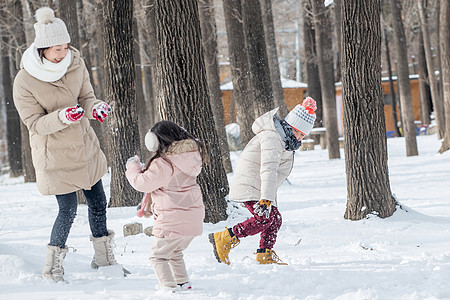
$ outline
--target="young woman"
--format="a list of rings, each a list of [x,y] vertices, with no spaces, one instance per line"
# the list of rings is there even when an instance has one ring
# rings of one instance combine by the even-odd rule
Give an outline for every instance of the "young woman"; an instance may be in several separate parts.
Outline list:
[[[87,119],[95,119],[102,123],[110,110],[109,105],[95,97],[89,78],[88,72],[78,50],[69,45],[70,39],[66,26],[62,20],[54,17],[54,11],[46,6],[35,11],[37,22],[34,26],[36,35],[34,42],[23,54],[21,68],[15,79],[13,92],[14,102],[20,117],[29,130],[33,164],[36,171],[37,187],[43,195],[56,195],[59,211],[51,232],[50,241],[48,245],[43,277],[63,282],[64,269],[62,264],[68,250],[66,243],[77,209],[76,190],[83,190],[89,209],[89,222],[92,240],[95,252],[91,266],[95,268],[116,264],[112,246],[113,232],[106,228],[106,209],[107,203],[101,179],[107,170],[106,158],[100,148],[98,140]]]

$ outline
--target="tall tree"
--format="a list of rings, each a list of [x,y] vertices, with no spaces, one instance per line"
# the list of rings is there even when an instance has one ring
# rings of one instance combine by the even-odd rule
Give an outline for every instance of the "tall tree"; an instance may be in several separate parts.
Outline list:
[[[390,55],[390,51],[388,33],[387,29],[385,26],[384,32],[384,36],[385,52],[388,72],[389,82],[389,87],[391,98],[392,114],[394,125],[395,136],[400,137],[401,135],[399,130],[397,114],[397,107],[396,94],[394,88],[393,80],[392,75],[392,69]]]
[[[334,66],[333,57],[331,33],[329,29],[331,26],[331,22],[330,9],[325,7],[323,0],[312,0],[311,4],[314,17],[313,17],[315,29],[315,37],[317,45],[317,57],[319,73],[323,108],[327,143],[329,158],[332,159],[340,158],[339,136],[337,129],[337,115],[334,78],[333,64]]]
[[[425,52],[423,40],[423,35],[420,29],[418,31],[418,35],[417,39],[418,39],[417,47],[418,59],[419,81],[420,100],[421,108],[421,120],[422,124],[427,125],[431,124],[431,105],[430,88],[428,80],[428,71],[426,63]]]
[[[210,102],[214,117],[217,132],[219,140],[219,146],[222,157],[222,163],[227,174],[232,172],[232,168],[229,150],[225,128],[224,112],[220,87],[219,69],[217,59],[217,36],[215,18],[214,4],[212,0],[201,0],[198,2],[199,6],[199,15],[202,34],[202,41],[204,50],[207,79],[210,95]]]
[[[126,206],[137,205],[140,201],[140,193],[133,189],[124,176],[126,161],[133,156],[140,153],[140,140],[137,119],[135,85],[135,71],[133,29],[133,0],[116,1],[112,0],[103,1],[103,8],[105,56],[106,98],[112,109],[107,119],[109,139],[109,154],[115,158],[111,160],[111,179],[110,206]]]
[[[313,17],[311,5],[311,0],[302,0],[303,20],[304,53],[306,68],[306,73],[308,89],[307,92],[309,96],[316,100],[317,105],[315,126],[322,127],[324,126],[323,121],[323,110],[321,90],[319,71],[317,60],[315,32],[313,24]]]
[[[436,124],[438,131],[438,139],[444,138],[445,118],[444,109],[444,105],[440,98],[434,64],[433,63],[433,57],[432,52],[431,39],[428,27],[428,21],[425,10],[424,0],[417,0],[419,14],[419,18],[421,26],[423,37],[428,75],[433,105],[433,109],[435,114],[435,118]],[[445,55],[449,55],[446,52]]]
[[[439,33],[440,47],[442,70],[442,86],[444,98],[445,112],[445,135],[439,152],[442,153],[450,149],[450,55],[449,57],[450,49],[450,5],[449,1],[442,1],[440,9],[440,24]]]
[[[384,114],[384,102],[382,96],[381,73],[381,37],[380,14],[380,0],[365,2],[358,0],[346,0],[341,2],[342,16],[342,42],[341,46],[342,60],[343,97],[344,117],[344,133],[345,161],[347,184],[347,206],[344,218],[352,220],[359,220],[364,218],[369,214],[375,214],[382,218],[390,217],[395,210],[396,202],[390,190],[389,176],[387,160],[387,151]]]
[[[13,62],[14,76],[19,71],[20,63],[23,52],[26,50],[26,45],[32,43],[31,37],[34,39],[34,35],[27,38],[25,27],[26,19],[24,14],[21,0],[15,0],[13,15],[14,15],[13,21],[11,25],[13,32],[12,36],[14,37],[12,46],[16,49],[14,57],[15,64]],[[22,121],[20,121],[21,144],[22,154],[22,171],[25,182],[35,182],[36,178],[35,169],[32,160],[30,143],[29,142],[29,131]]]
[[[147,132],[151,127],[153,123],[150,123],[149,112],[146,101],[145,100],[143,82],[143,76],[140,51],[140,45],[138,29],[138,22],[136,16],[133,19],[134,43],[134,50],[135,65],[136,93],[136,104],[139,109],[137,110],[138,116],[138,123],[139,133],[141,137],[144,137]],[[141,144],[141,157],[144,157],[145,153],[147,153],[145,145],[145,140],[142,138],[140,142]]]
[[[233,98],[236,108],[237,119],[240,129],[240,136],[242,145],[245,146],[254,135],[251,130],[252,124],[255,120],[254,107],[254,98],[251,90],[249,74],[250,73],[249,62],[247,56],[247,50],[245,46],[245,40],[242,21],[242,9],[241,0],[223,0],[223,6],[227,35],[227,39],[228,49],[230,57],[233,87]]]
[[[273,94],[266,45],[262,18],[260,0],[242,0],[242,13],[243,27],[247,51],[250,70],[250,77],[251,87],[254,97],[254,102],[255,116],[256,118],[274,108]]]
[[[70,44],[76,48],[80,50],[80,38],[78,22],[78,14],[77,5],[76,1],[72,0],[59,0],[59,10],[61,19],[65,22],[68,31],[71,38]]]
[[[4,100],[6,109],[7,123],[7,133],[8,155],[10,170],[10,177],[17,177],[22,175],[21,137],[20,126],[20,119],[17,111],[14,105],[12,87],[13,89],[12,80],[15,74],[11,74],[11,62],[10,58],[11,54],[11,49],[10,44],[13,35],[12,33],[11,22],[14,22],[10,12],[2,9],[0,12],[1,26],[2,29],[0,33],[1,37],[1,43],[0,48],[2,80],[4,95]],[[11,0],[7,5],[14,5]]]
[[[279,107],[279,114],[281,118],[287,115],[288,109],[285,102],[279,66],[274,24],[273,18],[272,7],[272,0],[261,0],[261,7],[262,17],[264,28],[264,32],[266,43],[271,82],[272,83],[273,97],[275,105]],[[303,99],[298,99],[300,103]]]
[[[199,177],[199,183],[201,187],[206,210],[205,222],[215,223],[227,218],[226,210],[227,206],[225,198],[228,193],[228,184],[226,174],[222,163],[220,151],[217,145],[219,141],[215,130],[214,119],[209,99],[209,93],[207,81],[203,50],[201,42],[201,31],[198,11],[197,0],[174,1],[170,0],[155,0],[155,11],[156,29],[158,45],[157,65],[158,91],[157,99],[160,104],[160,112],[163,119],[171,120],[181,125],[206,144],[210,160],[204,167]]]
[[[397,72],[398,74],[397,87],[399,91],[400,105],[402,128],[402,132],[405,138],[406,144],[406,152],[407,156],[413,156],[418,155],[416,136],[416,127],[414,121],[414,117],[412,105],[411,85],[410,85],[408,61],[408,52],[402,18],[402,4],[400,0],[390,0],[392,15],[392,22],[394,33],[394,40],[397,56]]]

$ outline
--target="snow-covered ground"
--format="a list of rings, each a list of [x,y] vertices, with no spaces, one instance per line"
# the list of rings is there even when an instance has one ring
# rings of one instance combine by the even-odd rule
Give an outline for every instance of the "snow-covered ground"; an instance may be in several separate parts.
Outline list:
[[[249,214],[244,208],[230,204],[228,220],[215,224],[205,224],[203,235],[196,238],[184,254],[193,289],[187,292],[167,293],[155,290],[156,278],[148,259],[153,238],[142,234],[123,238],[123,224],[140,221],[146,227],[152,225],[152,220],[138,218],[134,207],[108,209],[108,226],[116,232],[116,259],[133,273],[125,278],[110,269],[91,270],[90,263],[94,251],[90,241],[86,206],[80,206],[67,243],[70,249],[65,261],[66,283],[54,283],[40,278],[50,231],[58,209],[55,198],[40,195],[33,183],[23,183],[23,178],[11,179],[6,176],[0,177],[0,299],[259,299],[450,299],[450,153],[438,154],[440,143],[435,135],[418,137],[419,156],[406,157],[405,142],[403,138],[388,139],[389,167],[392,192],[408,212],[398,211],[388,219],[370,218],[360,221],[350,221],[343,218],[346,206],[346,185],[343,151],[340,160],[329,160],[327,151],[317,146],[314,151],[296,153],[294,168],[288,181],[279,188],[279,208],[284,219],[274,250],[288,265],[257,265],[254,253],[258,245],[258,236],[246,238],[230,252],[231,266],[217,263],[207,237],[208,233],[221,230],[245,219]],[[237,162],[240,153],[232,153],[233,164]],[[104,176],[105,187],[109,191],[109,176]]]

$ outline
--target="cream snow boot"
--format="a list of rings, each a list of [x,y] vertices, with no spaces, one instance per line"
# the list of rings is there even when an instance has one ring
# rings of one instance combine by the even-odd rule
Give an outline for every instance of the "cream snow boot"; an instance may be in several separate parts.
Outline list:
[[[104,236],[102,237],[96,238],[91,235],[90,239],[93,243],[94,251],[95,251],[94,256],[91,263],[91,267],[94,269],[98,269],[100,267],[107,266],[118,265],[114,253],[114,248],[115,246],[113,240],[115,234],[112,230],[108,230],[108,236]],[[125,276],[131,273],[122,266],[120,266],[123,272],[124,277]]]
[[[105,236],[96,238],[91,235],[90,238],[93,243],[94,251],[95,251],[93,259],[90,266],[94,269],[98,269],[101,266],[108,266],[117,264],[114,254],[114,246],[113,239],[115,234],[112,230],[108,230],[108,236]]]
[[[42,277],[45,278],[51,279],[56,282],[64,281],[63,275],[64,275],[63,261],[68,251],[67,245],[64,249],[56,246],[47,245],[46,262],[42,273]]]

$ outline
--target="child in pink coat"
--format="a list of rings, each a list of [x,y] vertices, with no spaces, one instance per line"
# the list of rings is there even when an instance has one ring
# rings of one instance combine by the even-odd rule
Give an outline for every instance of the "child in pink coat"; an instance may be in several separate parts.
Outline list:
[[[170,121],[160,121],[154,125],[145,137],[145,145],[153,155],[143,169],[138,156],[129,159],[126,166],[126,176],[129,182],[136,190],[149,194],[151,201],[151,208],[154,218],[153,229],[152,233],[155,237],[152,247],[152,253],[150,260],[155,270],[160,288],[170,290],[191,288],[182,253],[188,246],[194,237],[202,234],[203,222],[205,211],[200,188],[196,180],[207,157],[204,144],[196,139],[184,129]]]

